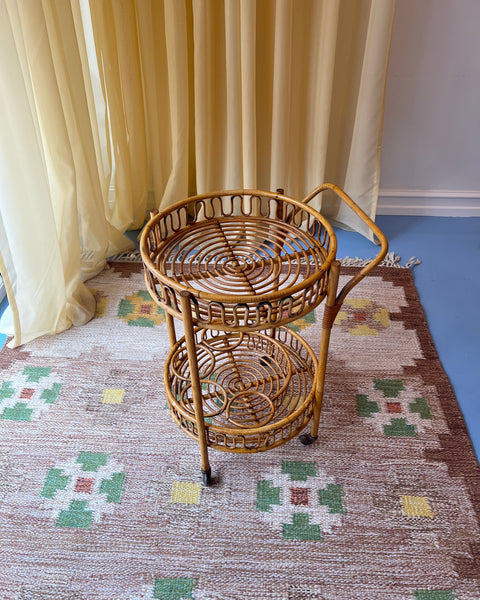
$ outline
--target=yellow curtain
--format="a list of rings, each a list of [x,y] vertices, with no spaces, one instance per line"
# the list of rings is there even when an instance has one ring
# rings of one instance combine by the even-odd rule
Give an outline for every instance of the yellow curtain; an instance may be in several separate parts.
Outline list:
[[[285,189],[287,194],[301,199],[318,184],[328,180],[342,187],[374,219],[379,177],[379,156],[388,55],[395,0],[89,0],[0,0],[0,64],[2,80],[10,83],[0,91],[2,165],[0,169],[0,267],[6,283],[14,324],[13,346],[88,320],[93,315],[93,300],[83,281],[103,267],[106,257],[129,247],[124,230],[141,226],[147,207],[163,207],[190,194],[229,188]],[[336,223],[368,235],[361,222],[327,196],[315,206]]]
[[[118,204],[111,208],[108,201],[109,178],[102,162],[79,3],[61,0],[0,0],[0,75],[2,82],[0,97],[1,126],[0,131],[0,268],[6,286],[12,317],[14,338],[10,345],[17,346],[46,333],[58,333],[71,326],[86,323],[95,313],[95,300],[83,282],[103,268],[108,255],[132,247],[122,234],[134,219],[118,219]]]
[[[148,181],[150,203],[160,208],[194,193],[236,188],[285,189],[288,194],[301,198],[325,180],[344,187],[373,219],[377,200],[384,92],[395,0],[121,0],[89,0],[103,87],[112,113],[122,116],[120,129],[112,122],[111,131],[117,147],[124,177],[130,177],[131,155],[136,159],[136,180]],[[326,199],[322,211],[333,221],[371,237],[367,227],[334,199]],[[133,138],[125,144],[125,129]]]

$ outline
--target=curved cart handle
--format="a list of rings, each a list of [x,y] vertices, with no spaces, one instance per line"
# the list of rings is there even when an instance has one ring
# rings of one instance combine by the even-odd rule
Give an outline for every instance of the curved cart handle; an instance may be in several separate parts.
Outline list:
[[[345,202],[360,219],[367,225],[379,242],[381,246],[379,253],[368,265],[364,267],[350,280],[346,284],[337,295],[335,305],[337,309],[339,309],[348,293],[373,269],[379,264],[386,255],[388,248],[388,242],[384,234],[379,228],[357,204],[340,188],[334,184],[324,183],[316,188],[303,199],[304,204],[310,202],[315,196],[328,189],[332,190],[341,200]]]

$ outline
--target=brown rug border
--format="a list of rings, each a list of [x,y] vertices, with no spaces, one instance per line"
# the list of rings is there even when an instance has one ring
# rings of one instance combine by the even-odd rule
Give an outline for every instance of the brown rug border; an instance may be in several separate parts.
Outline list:
[[[426,384],[436,388],[440,403],[448,424],[449,433],[439,435],[440,448],[424,450],[424,459],[433,463],[445,463],[450,476],[463,479],[473,506],[478,524],[480,525],[480,466],[452,385],[440,360],[429,328],[427,319],[414,280],[413,272],[407,268],[377,267],[369,276],[379,276],[395,285],[403,286],[408,304],[398,312],[390,315],[391,320],[402,321],[405,327],[416,330],[424,358],[415,360],[417,365],[403,368],[406,376],[420,375]],[[460,577],[476,578],[480,572],[480,541],[472,540],[471,549],[473,560],[462,560],[455,564]],[[342,266],[340,274],[353,275],[359,268]],[[430,366],[435,359],[441,367],[432,373]]]

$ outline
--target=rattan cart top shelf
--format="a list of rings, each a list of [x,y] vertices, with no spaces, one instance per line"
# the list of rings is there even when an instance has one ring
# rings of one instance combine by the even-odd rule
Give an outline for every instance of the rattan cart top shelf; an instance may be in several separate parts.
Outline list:
[[[146,270],[146,283],[151,294],[166,311],[181,319],[179,293],[189,292],[193,303],[193,317],[195,326],[220,330],[257,330],[280,326],[299,318],[314,309],[325,298],[330,264],[335,259],[336,243],[334,232],[329,222],[307,205],[282,195],[267,192],[241,191],[199,196],[174,205],[151,219],[142,238],[144,245],[142,254]]]

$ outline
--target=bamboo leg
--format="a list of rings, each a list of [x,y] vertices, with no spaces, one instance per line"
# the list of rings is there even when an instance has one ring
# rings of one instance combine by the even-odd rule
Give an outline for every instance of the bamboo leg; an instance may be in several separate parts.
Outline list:
[[[272,291],[276,292],[279,288],[279,284],[281,268],[281,259],[279,260],[278,273],[274,277],[272,283]],[[283,205],[278,204],[276,211],[276,220],[283,221],[284,217],[283,212]],[[273,339],[277,338],[276,337],[276,328],[272,328],[272,329],[268,331],[268,335]],[[284,195],[285,191],[283,188],[277,188],[276,191],[278,195]],[[273,258],[279,259],[280,255],[275,249],[275,253],[274,251]],[[280,320],[281,319],[281,315],[277,315],[277,319]],[[273,224],[274,229],[276,224]],[[274,263],[274,269],[276,268]]]
[[[337,292],[340,268],[340,261],[334,261],[331,267],[329,277],[325,310],[323,322],[318,364],[316,371],[314,384],[315,388],[315,400],[311,430],[310,434],[304,434],[300,436],[300,441],[305,445],[310,444],[317,439],[323,398],[326,368],[328,356],[328,351],[332,326],[339,308],[336,304],[336,296]]]
[[[170,343],[170,347],[173,348],[177,341],[175,328],[173,316],[169,313],[165,311],[167,327],[169,338]]]
[[[196,347],[191,309],[190,294],[186,290],[179,293],[180,298],[183,322],[184,322],[185,336],[190,372],[193,398],[197,430],[200,449],[203,480],[206,485],[211,484],[211,470],[208,457],[208,452],[202,398],[201,384],[199,376]]]

